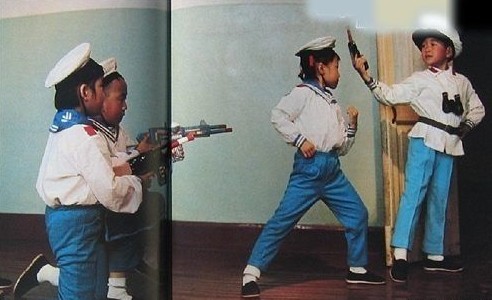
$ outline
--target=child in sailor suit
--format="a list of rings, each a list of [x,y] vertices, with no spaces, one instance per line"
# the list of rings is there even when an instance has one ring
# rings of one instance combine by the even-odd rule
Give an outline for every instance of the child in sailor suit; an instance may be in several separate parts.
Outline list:
[[[340,75],[338,69],[339,57],[334,50],[335,39],[331,37],[323,37],[310,42],[295,55],[301,58],[301,72],[299,76],[303,82],[281,99],[271,112],[272,125],[286,143],[299,149],[295,154],[293,169],[284,196],[274,214],[265,225],[254,246],[243,273],[242,297],[252,297],[260,295],[260,291],[256,282],[260,277],[261,272],[266,270],[276,255],[283,240],[305,213],[319,200],[323,201],[331,210],[346,230],[347,248],[347,262],[349,269],[346,279],[346,283],[385,284],[384,279],[367,271],[365,267],[368,263],[367,237],[368,221],[368,212],[360,197],[341,169],[339,156],[346,154],[354,143],[357,126],[358,111],[353,107],[349,107],[347,111],[349,122],[347,127],[340,107],[330,90],[337,87]]]

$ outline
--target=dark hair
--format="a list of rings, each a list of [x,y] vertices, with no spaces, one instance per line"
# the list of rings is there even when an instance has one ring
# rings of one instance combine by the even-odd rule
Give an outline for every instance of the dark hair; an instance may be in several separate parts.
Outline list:
[[[118,72],[114,72],[108,75],[103,78],[103,87],[105,88],[113,81],[118,79],[125,80],[123,76]]]
[[[80,105],[80,100],[78,88],[82,84],[88,84],[91,89],[95,90],[95,83],[99,78],[103,77],[104,72],[102,67],[93,60],[91,58],[83,67],[69,75],[69,76],[59,83],[55,85],[56,92],[55,95],[55,107],[57,110],[74,108]]]
[[[312,51],[314,50],[303,51],[300,55],[300,72],[298,76],[301,80],[310,79],[314,79],[316,75],[316,71],[314,66],[310,66],[309,57],[312,56],[315,62],[320,63],[327,64],[335,60],[335,59],[340,60],[339,55],[331,48],[324,48],[326,49]]]

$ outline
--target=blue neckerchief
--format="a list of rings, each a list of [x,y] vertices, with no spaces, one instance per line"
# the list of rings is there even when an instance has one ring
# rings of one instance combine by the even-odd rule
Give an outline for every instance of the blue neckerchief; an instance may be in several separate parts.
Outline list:
[[[71,127],[78,124],[87,124],[88,120],[86,116],[80,112],[73,109],[61,109],[63,110],[58,110],[53,119],[52,125],[50,126],[49,131],[55,133]]]

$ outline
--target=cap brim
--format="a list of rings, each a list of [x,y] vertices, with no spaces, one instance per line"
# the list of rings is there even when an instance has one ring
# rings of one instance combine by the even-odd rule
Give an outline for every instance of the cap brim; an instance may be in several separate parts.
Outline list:
[[[45,81],[45,87],[49,88],[61,82],[62,81],[75,71],[80,68],[86,64],[90,57],[91,52],[91,48],[89,43],[82,43],[73,49],[63,57],[57,63],[54,67],[49,73]]]
[[[447,43],[454,48],[454,45],[450,38],[446,36],[446,35],[435,29],[421,29],[414,31],[412,34],[412,39],[414,43],[417,47],[419,49],[421,49],[423,41],[427,38],[432,37]]]

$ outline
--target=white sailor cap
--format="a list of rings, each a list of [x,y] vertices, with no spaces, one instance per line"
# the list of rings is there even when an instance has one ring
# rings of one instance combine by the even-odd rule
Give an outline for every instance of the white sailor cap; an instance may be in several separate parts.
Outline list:
[[[421,50],[422,44],[425,38],[432,37],[438,39],[447,43],[453,48],[454,52],[454,57],[457,57],[462,51],[462,43],[459,36],[458,32],[453,28],[444,20],[436,16],[424,16],[426,17],[421,19],[419,28],[415,30],[412,34],[412,39],[417,47]]]
[[[117,63],[115,58],[113,57],[111,57],[101,62],[100,64],[103,68],[104,72],[104,77],[106,77],[111,74],[117,71]]]
[[[295,55],[297,56],[301,56],[302,52],[309,51],[313,51],[322,50],[328,48],[334,48],[335,46],[336,39],[330,36],[325,36],[327,37],[321,37],[313,40],[309,42],[300,48]]]
[[[45,87],[49,88],[59,83],[77,70],[81,68],[89,61],[91,52],[91,47],[89,43],[82,43],[73,49],[58,61],[54,67],[49,73],[45,81]]]

